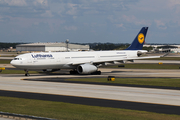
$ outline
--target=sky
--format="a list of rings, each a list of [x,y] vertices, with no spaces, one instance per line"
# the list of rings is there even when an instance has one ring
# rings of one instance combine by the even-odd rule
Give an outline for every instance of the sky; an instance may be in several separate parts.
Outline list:
[[[146,38],[146,43],[153,43],[180,44],[180,0],[0,0],[0,42],[23,42],[27,43],[38,42],[63,42],[67,39],[69,39],[70,43],[92,43],[96,42],[107,43],[107,42],[114,43],[131,43],[136,36],[140,29],[145,26],[149,28]]]

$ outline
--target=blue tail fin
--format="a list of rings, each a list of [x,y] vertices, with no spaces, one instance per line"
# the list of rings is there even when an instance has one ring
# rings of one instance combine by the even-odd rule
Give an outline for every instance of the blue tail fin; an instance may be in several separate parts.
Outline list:
[[[145,39],[148,28],[149,27],[143,27],[138,34],[132,43],[126,50],[142,50],[143,44],[145,43]]]

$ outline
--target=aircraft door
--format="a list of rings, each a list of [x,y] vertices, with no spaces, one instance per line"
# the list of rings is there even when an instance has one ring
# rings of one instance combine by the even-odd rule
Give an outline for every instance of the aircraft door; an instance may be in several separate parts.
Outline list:
[[[57,59],[57,62],[61,62],[61,58],[59,56]]]
[[[27,60],[28,63],[32,63],[32,58],[28,57]]]

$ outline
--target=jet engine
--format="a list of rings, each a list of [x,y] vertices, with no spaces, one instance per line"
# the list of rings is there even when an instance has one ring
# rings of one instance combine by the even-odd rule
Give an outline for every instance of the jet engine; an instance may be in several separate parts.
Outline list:
[[[81,64],[83,65],[79,65],[77,68],[78,73],[81,74],[89,74],[93,73],[97,71],[97,67],[93,65],[89,64]]]

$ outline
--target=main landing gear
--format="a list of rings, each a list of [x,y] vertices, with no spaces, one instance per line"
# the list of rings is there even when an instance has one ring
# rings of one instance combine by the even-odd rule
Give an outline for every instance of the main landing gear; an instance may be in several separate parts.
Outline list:
[[[76,71],[78,70],[71,70],[70,73],[71,75],[75,75],[80,74]]]
[[[97,71],[92,73],[90,74],[92,75],[101,75],[101,71]]]
[[[27,72],[29,71],[25,69],[24,72],[25,70],[25,76],[29,76],[31,75]]]

